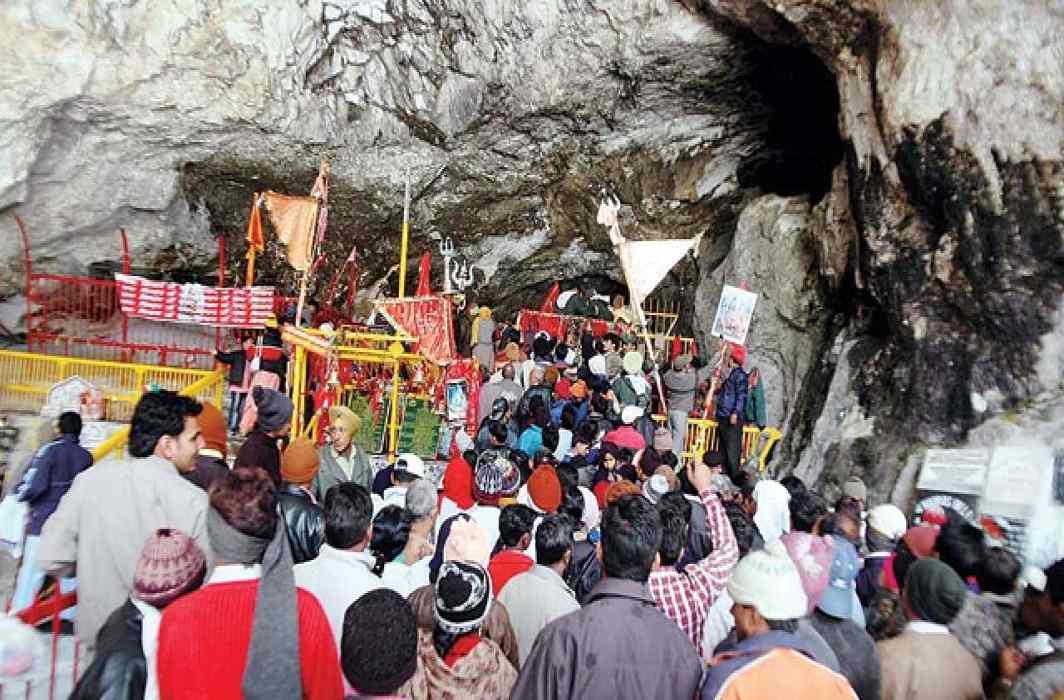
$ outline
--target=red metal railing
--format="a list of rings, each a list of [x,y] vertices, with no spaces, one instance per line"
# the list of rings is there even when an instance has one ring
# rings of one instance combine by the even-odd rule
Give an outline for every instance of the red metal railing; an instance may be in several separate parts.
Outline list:
[[[34,272],[28,234],[22,220],[15,216],[22,240],[25,279],[27,346],[30,351],[96,359],[204,369],[214,367],[214,351],[223,343],[223,329],[168,323],[129,318],[119,307],[117,282],[111,279]],[[125,229],[120,231],[122,247],[122,272],[131,272],[131,262]],[[224,246],[219,237],[219,282],[223,282]]]
[[[61,624],[61,612],[77,604],[77,591],[64,594],[59,592],[57,585],[54,590],[48,593],[40,593],[32,605],[17,613],[17,617],[24,623],[35,627],[47,621],[51,622],[51,638],[48,680],[48,699],[54,700],[59,690],[58,661],[60,650]],[[78,678],[81,647],[80,642],[74,637],[73,644],[72,665],[69,689],[73,690]],[[26,698],[40,697],[33,680],[26,679],[23,683]],[[8,679],[7,686],[15,686],[19,683],[18,678]],[[3,687],[0,687],[0,697],[4,697]]]

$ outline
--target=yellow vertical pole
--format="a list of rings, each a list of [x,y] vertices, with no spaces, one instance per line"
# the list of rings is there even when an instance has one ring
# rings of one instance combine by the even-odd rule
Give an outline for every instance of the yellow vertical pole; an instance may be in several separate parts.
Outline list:
[[[304,411],[304,386],[306,355],[305,349],[300,345],[296,345],[294,361],[292,365],[291,380],[289,384],[293,402],[292,428],[291,432],[295,435],[299,435]]]
[[[402,353],[404,349],[401,343],[395,342],[390,345],[389,350],[394,357],[392,364],[391,406],[389,424],[389,434],[388,453],[389,461],[394,461],[397,453],[398,439],[399,396],[400,370],[400,362],[398,355]]]
[[[405,182],[404,205],[401,244],[398,290],[398,298],[404,298],[405,294],[405,284],[407,264],[409,228],[410,186],[409,177],[408,175]]]
[[[397,452],[398,434],[399,396],[399,372],[400,364],[398,360],[394,360],[393,367],[391,399],[389,450],[388,449],[389,461],[394,461]]]

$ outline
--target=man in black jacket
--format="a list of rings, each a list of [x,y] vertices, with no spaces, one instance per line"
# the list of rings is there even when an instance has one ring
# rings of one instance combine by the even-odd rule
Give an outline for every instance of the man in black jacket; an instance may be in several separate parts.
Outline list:
[[[323,509],[314,500],[312,485],[320,465],[319,456],[312,442],[303,436],[292,441],[282,456],[281,471],[283,486],[277,497],[285,525],[294,563],[298,564],[313,559],[317,556],[325,535],[325,517]]]
[[[229,352],[215,352],[215,359],[219,362],[228,366],[227,376],[230,398],[228,418],[228,428],[231,433],[236,433],[243,410],[248,391],[250,380],[249,364],[255,353],[253,339],[249,336],[244,339],[241,347]]]
[[[111,700],[143,700],[147,688],[154,689],[147,697],[159,697],[154,664],[154,647],[163,609],[181,596],[199,588],[206,576],[206,556],[191,537],[179,530],[159,529],[146,541],[135,570],[132,593],[129,599],[112,613],[98,634],[93,661],[70,696],[71,700],[95,700],[102,697]],[[148,664],[144,641],[151,645],[152,662]],[[155,631],[147,636],[143,635],[145,629]]]

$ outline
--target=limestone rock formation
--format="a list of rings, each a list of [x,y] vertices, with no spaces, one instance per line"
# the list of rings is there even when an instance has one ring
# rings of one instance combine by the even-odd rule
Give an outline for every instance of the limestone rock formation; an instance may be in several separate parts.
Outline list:
[[[703,337],[709,336],[720,291],[724,283],[735,285],[744,282],[759,294],[754,320],[747,339],[749,350],[747,368],[759,367],[766,387],[767,417],[771,425],[784,427],[785,433],[798,428],[798,421],[792,421],[802,397],[802,388],[825,342],[823,336],[828,325],[825,288],[818,273],[814,251],[811,207],[807,197],[785,197],[769,194],[752,201],[740,215],[727,257],[721,262],[707,255],[702,258],[703,273],[695,297],[695,307],[706,311],[695,316],[695,329]]]
[[[322,157],[332,162],[333,185],[329,240],[321,277],[326,280],[354,245],[360,253],[361,284],[368,286],[395,263],[404,177],[413,180],[412,252],[435,247],[439,237],[454,237],[461,252],[481,267],[484,292],[513,310],[556,278],[600,274],[615,285],[619,275],[601,265],[609,240],[594,222],[595,194],[609,184],[623,196],[632,236],[684,236],[717,226],[726,233],[738,210],[736,166],[761,145],[768,106],[747,79],[761,47],[676,4],[654,0],[567,3],[341,0],[246,5],[198,0],[83,3],[69,12],[58,3],[17,0],[1,8],[5,38],[5,104],[0,129],[5,161],[0,161],[0,210],[20,211],[31,229],[35,259],[56,270],[83,271],[86,263],[117,255],[117,227],[128,228],[138,262],[211,269],[214,233],[227,237],[231,273],[242,267],[244,222],[255,190],[308,191]],[[263,282],[291,283],[291,276],[270,250],[260,265]],[[17,283],[16,238],[4,236],[4,291]]]

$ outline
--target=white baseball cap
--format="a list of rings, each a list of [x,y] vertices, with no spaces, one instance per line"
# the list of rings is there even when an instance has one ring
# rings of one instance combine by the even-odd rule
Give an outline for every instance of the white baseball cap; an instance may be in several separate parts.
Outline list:
[[[426,473],[423,460],[418,456],[412,453],[402,453],[397,456],[395,464],[395,470],[404,472],[407,474],[420,478],[424,478]]]
[[[638,418],[644,414],[643,408],[633,405],[629,405],[624,407],[621,413],[621,419],[623,424],[633,424]]]

